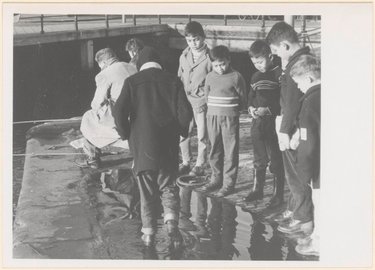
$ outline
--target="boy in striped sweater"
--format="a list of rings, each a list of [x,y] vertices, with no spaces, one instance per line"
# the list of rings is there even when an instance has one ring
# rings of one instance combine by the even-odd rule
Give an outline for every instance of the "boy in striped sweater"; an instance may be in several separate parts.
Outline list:
[[[246,87],[244,79],[240,73],[231,68],[230,63],[230,54],[228,48],[224,46],[217,46],[210,51],[210,57],[212,64],[212,71],[206,76],[205,93],[208,107],[207,114],[207,126],[208,134],[211,144],[211,149],[209,157],[210,164],[212,171],[210,182],[202,187],[202,191],[209,191],[220,188],[216,195],[218,197],[223,197],[233,192],[237,178],[239,158],[239,121],[240,109],[245,107],[246,101]]]
[[[273,65],[271,57],[271,50],[268,44],[262,40],[257,40],[250,46],[249,55],[254,65],[258,70],[252,77],[248,100],[248,110],[253,119],[251,134],[253,146],[253,155],[254,153],[253,165],[254,169],[253,174],[254,183],[253,188],[244,199],[244,201],[251,201],[263,199],[263,192],[267,166],[274,177],[274,185],[273,196],[267,206],[273,208],[283,204],[284,184],[285,180],[281,150],[280,152],[275,126],[276,116],[280,114],[280,87],[279,78],[282,72],[280,67]]]

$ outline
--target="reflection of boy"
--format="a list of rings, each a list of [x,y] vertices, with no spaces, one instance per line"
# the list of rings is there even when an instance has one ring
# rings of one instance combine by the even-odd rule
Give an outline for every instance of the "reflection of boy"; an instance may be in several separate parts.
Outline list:
[[[302,47],[299,43],[298,36],[293,27],[283,22],[279,22],[273,26],[267,36],[267,41],[270,45],[272,51],[281,58],[284,71],[280,79],[281,87],[280,106],[281,104],[281,116],[276,119],[276,131],[278,132],[279,146],[282,153],[286,180],[291,191],[288,203],[287,210],[274,218],[276,222],[291,221],[283,226],[279,226],[278,229],[285,233],[291,233],[299,231],[308,232],[312,231],[312,213],[311,209],[306,207],[301,196],[301,191],[303,187],[296,173],[296,152],[290,148],[290,138],[295,131],[296,127],[296,120],[299,109],[299,100],[302,95],[296,84],[290,76],[290,72],[291,66],[296,62],[298,57],[302,55],[310,54],[310,47]]]
[[[193,21],[186,25],[185,30],[185,36],[188,46],[182,53],[179,59],[180,63],[178,71],[178,75],[182,81],[189,101],[193,107],[194,115],[194,119],[191,123],[189,131],[189,137],[181,139],[180,146],[182,158],[182,163],[179,169],[180,174],[187,174],[190,170],[191,152],[190,145],[190,141],[195,120],[197,126],[198,152],[196,164],[189,174],[193,176],[200,176],[204,175],[204,169],[203,167],[207,158],[207,139],[206,116],[206,101],[204,95],[204,88],[206,75],[211,71],[211,63],[208,54],[209,50],[204,42],[205,36],[203,29],[200,23]]]
[[[207,126],[209,137],[211,144],[211,150],[209,158],[212,171],[210,182],[201,188],[204,191],[209,191],[221,187],[216,196],[221,197],[225,196],[233,192],[237,177],[239,161],[239,122],[240,108],[245,108],[245,93],[246,89],[244,79],[240,73],[231,68],[230,63],[230,54],[228,48],[224,46],[217,46],[210,51],[210,56],[212,63],[213,71],[207,75],[205,89],[208,102],[207,121]]]
[[[312,184],[312,200],[314,204],[314,229],[312,235],[308,238],[299,241],[299,245],[296,246],[296,251],[304,255],[319,255],[319,250],[318,220],[317,216],[319,212],[320,176],[320,108],[321,91],[320,87],[321,83],[320,78],[320,63],[316,57],[304,55],[300,57],[296,63],[292,67],[290,73],[293,80],[297,83],[298,87],[304,94],[301,100],[301,108],[298,117],[298,131],[295,133],[299,136],[292,136],[299,139],[291,143],[291,147],[296,148],[297,154],[297,174],[304,187],[305,202],[311,205],[310,191],[311,192],[310,184]]]
[[[267,166],[270,161],[269,168],[274,175],[274,187],[273,196],[269,203],[269,207],[276,207],[283,203],[284,184],[285,180],[281,152],[278,145],[277,135],[275,129],[275,117],[280,114],[280,91],[279,78],[281,74],[281,68],[273,65],[271,58],[271,51],[268,44],[264,41],[258,40],[251,45],[249,54],[254,65],[258,70],[252,77],[250,91],[248,97],[249,112],[253,118],[253,124],[251,130],[251,134],[253,146],[254,159],[253,163],[254,169],[253,178],[254,176],[254,183],[253,190],[243,199],[246,201],[258,200],[263,198],[263,192]]]

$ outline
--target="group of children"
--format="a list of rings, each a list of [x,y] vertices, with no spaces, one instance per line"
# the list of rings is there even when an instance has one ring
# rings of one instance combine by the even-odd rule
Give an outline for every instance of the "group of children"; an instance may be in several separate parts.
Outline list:
[[[205,34],[201,23],[193,21],[185,26],[185,36],[188,46],[180,56],[178,74],[193,112],[193,118],[190,124],[187,137],[182,137],[179,144],[182,158],[182,162],[179,167],[179,173],[194,176],[205,176],[205,166],[208,158],[212,173],[208,182],[199,189],[204,192],[217,190],[216,197],[223,197],[233,193],[237,178],[239,163],[239,120],[240,112],[246,110],[253,118],[251,130],[254,157],[253,164],[254,187],[242,200],[249,202],[262,199],[267,167],[273,175],[273,195],[267,206],[272,209],[279,207],[284,202],[284,183],[287,182],[290,192],[286,210],[273,218],[279,223],[278,230],[284,233],[304,232],[307,237],[299,239],[296,251],[305,255],[318,255],[318,246],[319,240],[318,227],[320,172],[320,61],[310,53],[309,48],[300,46],[297,34],[293,27],[283,22],[276,23],[268,34],[266,40],[256,40],[250,47],[249,56],[257,71],[252,76],[249,89],[242,75],[232,67],[229,49],[223,45],[209,49],[205,41]],[[123,88],[124,80],[142,69],[139,65],[138,53],[145,46],[139,39],[130,39],[125,46],[132,58],[130,65],[119,61],[110,49],[104,49],[97,53],[97,61],[102,70],[96,77],[97,89],[96,97],[100,94],[99,105],[108,98],[108,81],[115,85],[119,84],[118,91],[111,89],[110,98],[115,101]],[[82,133],[87,135],[87,144],[93,149],[94,160],[90,164],[100,161],[95,152],[100,146],[91,147],[97,140],[89,139],[92,134],[100,133],[98,137],[103,136],[103,130],[114,129],[115,125],[97,123],[97,112],[93,106],[94,113],[87,113],[82,122],[88,124],[88,131],[95,129],[95,132],[85,132],[82,124]],[[189,222],[191,189],[181,189],[180,225],[182,218]],[[191,139],[195,124],[197,129],[198,151],[195,165],[191,168]],[[273,53],[281,58],[282,68],[275,64],[273,60]],[[117,134],[108,136],[111,143],[119,138]],[[161,69],[160,65],[150,62],[154,68]],[[208,157],[208,146],[210,142],[211,149]]]
[[[200,23],[193,21],[186,25],[185,36],[188,46],[181,55],[178,74],[184,85],[185,91],[194,111],[194,117],[190,126],[189,138],[181,138],[180,147],[182,159],[178,173],[196,176],[203,176],[205,163],[207,158],[208,138],[211,146],[209,161],[212,171],[209,182],[200,189],[205,192],[218,189],[215,196],[224,197],[233,192],[236,182],[239,163],[239,115],[242,110],[246,110],[253,118],[251,132],[253,147],[254,184],[252,190],[242,199],[248,202],[262,199],[267,167],[274,176],[273,195],[267,206],[275,209],[283,203],[285,178],[290,191],[287,209],[273,218],[279,223],[278,230],[284,233],[304,232],[307,237],[299,239],[296,251],[305,255],[318,255],[318,229],[317,222],[319,187],[320,139],[320,61],[310,53],[309,48],[300,46],[297,34],[293,27],[283,22],[276,23],[268,34],[266,40],[257,40],[250,46],[249,57],[258,71],[252,75],[249,92],[243,76],[230,65],[231,59],[228,48],[224,46],[217,46],[211,49],[207,48],[204,31]],[[194,121],[197,127],[198,153],[195,166],[190,170],[191,155],[190,144]],[[274,65],[272,53],[281,58],[282,67]]]

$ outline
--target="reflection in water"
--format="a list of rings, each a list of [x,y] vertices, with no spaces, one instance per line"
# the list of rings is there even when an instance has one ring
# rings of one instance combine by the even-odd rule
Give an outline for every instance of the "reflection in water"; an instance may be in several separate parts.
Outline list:
[[[200,193],[193,192],[193,196],[182,196],[181,199],[188,198],[191,203],[192,215],[192,219],[198,230],[194,231],[184,232],[184,242],[187,235],[194,235],[194,243],[190,246],[186,244],[183,253],[180,258],[186,260],[262,260],[266,261],[277,260],[294,260],[313,259],[300,257],[294,250],[295,243],[276,231],[277,224],[272,224],[259,220],[259,217],[248,212],[243,211],[242,209],[222,199],[212,198],[208,198]],[[202,218],[207,216],[207,221]],[[187,202],[181,202],[182,204]]]
[[[250,246],[248,249],[250,256],[251,260],[282,260],[282,253],[281,248],[283,244],[283,239],[278,236],[276,232],[276,227],[271,227],[273,230],[271,238],[267,240],[265,235],[267,234],[266,227],[263,223],[253,218],[254,222],[251,226],[251,231]]]
[[[238,251],[233,244],[236,233],[236,223],[235,219],[237,216],[237,212],[234,206],[230,204],[224,203],[215,199],[211,199],[212,208],[208,217],[208,229],[211,235],[211,245],[212,259],[228,260],[232,259],[234,255],[239,256],[239,252]]]

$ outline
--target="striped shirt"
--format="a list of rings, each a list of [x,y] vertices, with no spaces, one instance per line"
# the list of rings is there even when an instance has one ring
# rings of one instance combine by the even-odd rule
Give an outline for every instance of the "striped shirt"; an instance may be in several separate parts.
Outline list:
[[[240,73],[232,69],[230,69],[226,74],[220,75],[213,71],[208,74],[206,78],[205,91],[206,96],[207,100],[208,109],[207,114],[210,115],[238,116],[240,110],[243,106],[245,104],[244,100],[245,96],[245,81]]]
[[[251,106],[255,108],[262,107],[266,107],[270,110],[272,115],[280,115],[280,85],[279,78],[281,74],[281,68],[277,66],[263,73],[259,71],[255,72],[252,77],[250,90],[248,96],[248,106]]]

